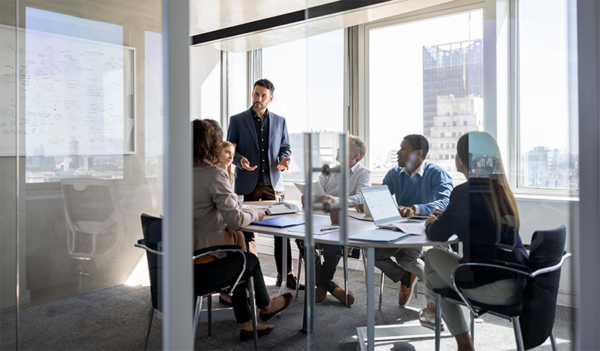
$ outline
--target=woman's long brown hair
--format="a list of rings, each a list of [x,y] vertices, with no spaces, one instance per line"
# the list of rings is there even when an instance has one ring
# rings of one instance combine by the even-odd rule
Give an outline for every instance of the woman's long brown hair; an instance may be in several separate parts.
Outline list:
[[[497,228],[503,231],[507,229],[518,230],[520,226],[520,220],[517,202],[510,188],[507,180],[499,151],[498,150],[497,155],[489,155],[498,157],[499,163],[495,173],[490,175],[490,188],[480,188],[484,185],[479,184],[479,192],[483,195],[487,210],[491,215]],[[457,146],[458,156],[470,172],[472,168],[470,162],[469,136],[481,138],[487,143],[493,143],[492,149],[499,150],[495,140],[488,134],[484,132],[471,132],[463,135],[458,141]],[[470,177],[476,177],[476,174],[470,174]]]
[[[219,162],[222,150],[221,141],[216,131],[209,123],[202,120],[197,119],[192,122],[193,124],[193,163],[195,167],[201,164],[205,161],[213,165]]]

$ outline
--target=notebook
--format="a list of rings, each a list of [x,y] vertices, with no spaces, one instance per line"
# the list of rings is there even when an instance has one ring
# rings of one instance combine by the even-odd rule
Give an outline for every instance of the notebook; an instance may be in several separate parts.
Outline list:
[[[350,240],[361,241],[375,242],[388,243],[393,243],[411,235],[406,233],[396,231],[378,230],[372,230],[353,235],[349,237]]]
[[[267,219],[262,221],[252,222],[252,224],[261,226],[265,226],[281,228],[304,224],[305,220],[297,219],[285,216],[280,216],[282,217],[278,217]]]

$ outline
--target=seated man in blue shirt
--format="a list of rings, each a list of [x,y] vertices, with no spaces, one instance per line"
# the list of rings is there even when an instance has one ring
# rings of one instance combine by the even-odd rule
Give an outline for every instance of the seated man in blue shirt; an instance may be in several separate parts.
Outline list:
[[[425,161],[429,148],[429,144],[426,138],[421,135],[412,134],[405,137],[400,146],[397,156],[398,165],[389,170],[381,184],[387,185],[392,195],[395,195],[400,213],[404,218],[414,215],[426,216],[433,213],[434,209],[444,210],[449,202],[449,198],[453,188],[452,178],[445,170],[434,164]],[[405,307],[410,301],[417,278],[423,281],[424,269],[424,264],[421,258],[422,248],[389,248],[375,249],[375,265],[391,279],[395,282],[401,281],[398,303],[401,307]],[[358,205],[356,209],[360,212],[364,211],[363,205]],[[393,255],[396,262],[391,259]]]
[[[316,248],[322,250],[323,262],[317,257],[315,266],[316,282],[317,287],[315,295],[315,301],[320,302],[326,299],[328,292],[341,302],[345,304],[345,291],[334,282],[332,280],[340,259],[344,254],[342,245],[328,245],[316,243]],[[371,187],[371,172],[358,162],[363,159],[366,153],[366,145],[363,140],[355,136],[349,136],[349,148],[348,195],[348,206],[355,206],[362,201],[362,196],[358,194],[360,187]],[[339,179],[340,173],[332,172],[327,176],[320,175],[319,183],[327,195],[321,197],[319,200],[334,203],[339,203]],[[354,301],[354,295],[348,290],[348,304],[352,305]],[[303,242],[296,240],[299,249],[303,251]]]

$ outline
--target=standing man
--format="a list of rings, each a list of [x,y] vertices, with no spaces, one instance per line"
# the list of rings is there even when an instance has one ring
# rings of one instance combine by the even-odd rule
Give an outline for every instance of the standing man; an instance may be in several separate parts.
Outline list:
[[[382,185],[387,185],[392,195],[395,195],[401,217],[409,217],[413,215],[427,216],[438,210],[446,210],[453,187],[452,179],[448,173],[439,166],[425,161],[429,148],[429,143],[423,135],[412,134],[404,137],[397,155],[398,166],[391,168],[383,179]],[[423,281],[424,269],[424,264],[421,258],[422,248],[377,248],[375,252],[375,266],[383,272],[396,283],[401,282],[398,302],[401,307],[405,307],[410,302],[412,295],[412,290],[416,284],[417,278]],[[358,204],[357,211],[361,212],[364,208],[362,204]],[[390,257],[394,256],[395,263]]]
[[[260,79],[254,83],[252,94],[253,105],[250,109],[230,118],[227,140],[232,143],[236,144],[236,153],[234,157],[234,161],[237,178],[235,184],[235,193],[245,196],[245,201],[276,200],[276,193],[284,190],[281,172],[289,169],[288,165],[290,160],[291,150],[285,119],[268,110],[267,106],[273,99],[274,87],[273,83],[266,79]],[[277,286],[281,286],[282,278],[282,250],[283,242],[281,237],[274,237],[275,245],[274,252],[278,274],[277,279]],[[295,289],[296,281],[293,275],[291,248],[289,242],[289,238],[285,238],[288,242],[287,249],[287,287]],[[254,233],[244,233],[247,242],[254,242]]]

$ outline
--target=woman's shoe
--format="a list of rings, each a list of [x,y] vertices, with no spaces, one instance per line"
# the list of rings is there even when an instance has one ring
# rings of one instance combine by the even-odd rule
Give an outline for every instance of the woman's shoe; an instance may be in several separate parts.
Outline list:
[[[291,293],[287,293],[282,295],[285,299],[285,303],[283,307],[277,311],[273,312],[274,313],[266,314],[260,313],[259,316],[262,321],[265,322],[271,318],[278,313],[282,311],[287,308],[290,304],[293,298]]]
[[[430,313],[426,312],[427,308],[423,308],[423,309],[419,311],[418,316],[419,321],[422,326],[432,330],[435,330],[435,315],[434,313]],[[443,320],[441,322],[441,331],[445,331],[445,324]]]
[[[240,330],[240,339],[245,341],[248,340],[253,339],[254,335],[253,331]],[[266,328],[262,330],[258,330],[258,336],[260,337],[269,334],[274,328],[275,327],[270,325]]]

